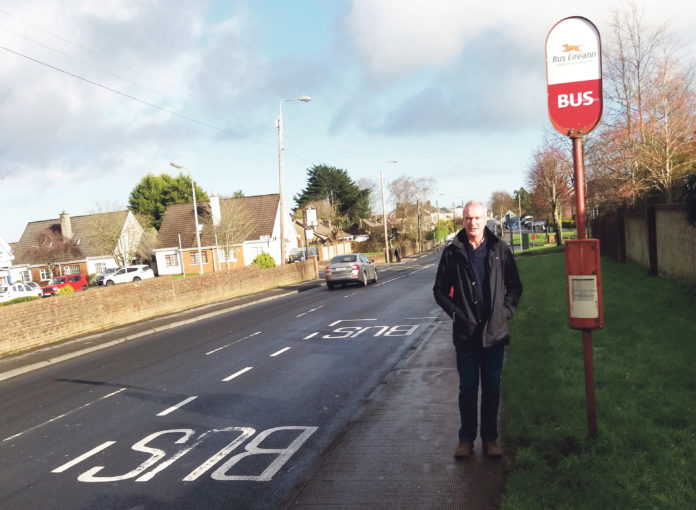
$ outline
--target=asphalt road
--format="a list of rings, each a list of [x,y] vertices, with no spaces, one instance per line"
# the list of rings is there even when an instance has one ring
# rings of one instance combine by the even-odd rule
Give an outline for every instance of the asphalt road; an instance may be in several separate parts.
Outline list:
[[[0,382],[0,460],[0,508],[15,509],[57,508],[68,509],[278,508],[393,366],[423,339],[439,312],[431,293],[438,253],[379,270],[379,282],[363,288],[351,286],[330,291],[324,286],[246,308],[101,350]]]

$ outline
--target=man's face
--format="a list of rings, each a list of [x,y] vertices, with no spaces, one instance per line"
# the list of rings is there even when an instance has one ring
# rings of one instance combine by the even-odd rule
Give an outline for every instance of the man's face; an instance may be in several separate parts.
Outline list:
[[[484,228],[486,223],[486,219],[484,216],[483,207],[476,205],[470,205],[465,208],[464,213],[464,228],[469,238],[478,240],[483,236]]]

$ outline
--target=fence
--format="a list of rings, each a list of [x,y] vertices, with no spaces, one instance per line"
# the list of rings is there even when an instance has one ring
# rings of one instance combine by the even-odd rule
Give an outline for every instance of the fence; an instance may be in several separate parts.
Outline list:
[[[642,209],[622,209],[607,213],[592,221],[591,225],[593,237],[599,239],[602,253],[620,262],[633,261],[648,268],[651,275],[664,274],[678,279],[696,282],[696,228],[688,224],[683,206],[676,204],[651,204]]]

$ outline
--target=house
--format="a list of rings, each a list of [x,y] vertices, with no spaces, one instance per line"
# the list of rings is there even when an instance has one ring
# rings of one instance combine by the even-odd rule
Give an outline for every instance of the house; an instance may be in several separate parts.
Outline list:
[[[28,223],[14,251],[15,256],[12,271],[20,275],[22,280],[27,281],[47,282],[52,276],[81,273],[85,275],[103,272],[106,268],[119,267],[138,261],[147,261],[151,257],[152,249],[148,242],[143,229],[133,214],[127,210],[99,213],[72,217],[64,210],[58,218],[38,221]]]
[[[408,203],[397,203],[396,207],[388,216],[388,224],[397,228],[402,233],[417,233],[419,226],[421,232],[431,231],[437,225],[438,217],[438,210],[430,204],[430,200],[425,202],[416,204]]]
[[[0,286],[6,286],[9,284],[14,282],[14,280],[11,276],[10,271],[14,257],[13,251],[10,245],[0,236]]]
[[[280,265],[280,228],[279,193],[246,197],[222,198],[212,195],[210,201],[198,203],[197,208],[201,255],[199,259],[196,235],[196,219],[192,203],[174,204],[167,207],[158,235],[158,248],[155,253],[159,274],[207,273],[247,266],[261,253],[269,253]],[[286,254],[297,248],[298,244],[292,221],[288,215],[285,238]]]

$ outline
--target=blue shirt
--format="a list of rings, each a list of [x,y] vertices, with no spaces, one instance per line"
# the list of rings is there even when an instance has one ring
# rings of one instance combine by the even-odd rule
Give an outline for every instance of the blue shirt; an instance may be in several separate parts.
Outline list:
[[[473,272],[479,307],[478,307],[481,312],[481,322],[486,322],[488,319],[488,312],[490,299],[488,287],[487,260],[489,251],[486,240],[485,235],[482,241],[478,248],[474,249],[470,242],[466,241],[466,249],[470,264]]]

